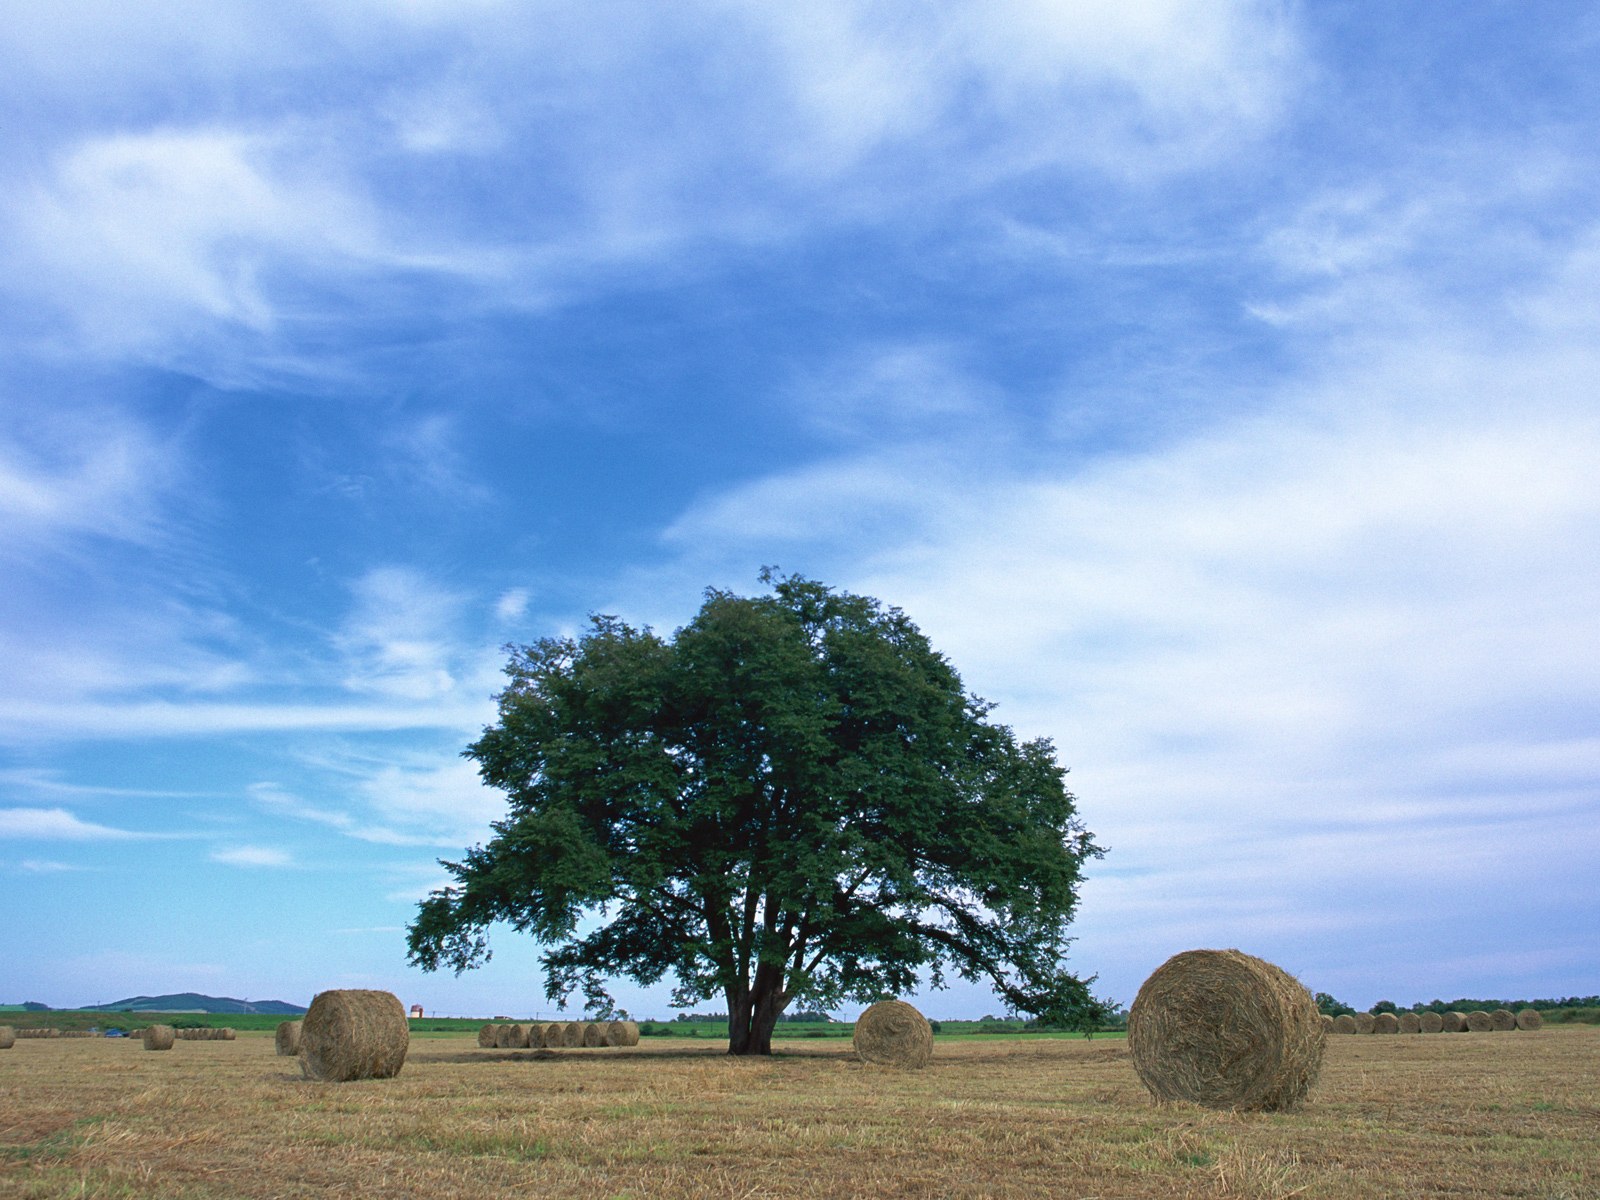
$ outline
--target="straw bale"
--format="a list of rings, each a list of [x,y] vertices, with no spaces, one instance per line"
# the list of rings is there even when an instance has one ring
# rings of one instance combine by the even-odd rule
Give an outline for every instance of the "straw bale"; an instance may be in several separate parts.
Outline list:
[[[1440,1013],[1429,1010],[1420,1014],[1420,1021],[1421,1033],[1432,1034],[1441,1032],[1444,1026],[1444,1020]]]
[[[0,1050],[10,1049],[14,1046],[16,1039],[16,1031],[12,1026],[0,1025]]]
[[[1509,1010],[1502,1008],[1490,1012],[1491,1027],[1493,1031],[1501,1032],[1514,1030],[1517,1026],[1516,1015]]]
[[[144,1049],[154,1051],[163,1051],[172,1049],[175,1039],[175,1032],[172,1026],[166,1025],[150,1025],[143,1030],[142,1038]]]
[[[930,1024],[914,1006],[900,1000],[882,1000],[868,1007],[855,1022],[853,1048],[862,1062],[913,1069],[925,1067],[933,1055],[933,1037]]]
[[[561,1046],[568,1048],[582,1047],[583,1042],[583,1023],[577,1022],[564,1022],[562,1026]]]
[[[220,1031],[221,1040],[230,1041],[236,1040],[236,1031],[231,1027],[223,1027]]]
[[[409,1043],[409,1026],[404,1008],[397,996],[384,990],[342,989],[319,992],[302,1020],[300,1060],[304,1074],[311,1079],[336,1082],[397,1076],[403,1066]]]
[[[1357,1022],[1352,1014],[1342,1014],[1334,1018],[1333,1027],[1335,1032],[1344,1035],[1350,1035],[1357,1033]]]
[[[1403,1034],[1420,1034],[1422,1030],[1422,1017],[1416,1012],[1400,1013],[1398,1018],[1399,1032]]]
[[[1442,1031],[1447,1033],[1464,1032],[1468,1030],[1468,1022],[1466,1014],[1452,1010],[1441,1014]]]
[[[1481,1010],[1476,1010],[1465,1015],[1468,1030],[1472,1032],[1487,1032],[1492,1031],[1494,1027],[1492,1018],[1489,1013]]]
[[[1388,1012],[1375,1014],[1375,1019],[1373,1033],[1378,1034],[1397,1034],[1400,1030],[1400,1021],[1396,1014]]]
[[[1320,1014],[1320,1021],[1323,1027],[1325,1033],[1329,1033],[1334,1032],[1334,1018],[1328,1014]]]
[[[1526,1031],[1535,1031],[1542,1028],[1542,1016],[1537,1010],[1530,1008],[1525,1008],[1517,1012],[1515,1019],[1516,1029]]]
[[[496,1026],[495,1031],[495,1046],[502,1049],[513,1048],[514,1026],[509,1023],[503,1023]]]
[[[563,1023],[555,1022],[544,1022],[537,1025],[540,1047],[545,1048],[558,1048],[562,1045],[563,1031]]]
[[[1320,1072],[1326,1038],[1311,994],[1295,979],[1271,963],[1235,950],[1192,950],[1175,955],[1154,972],[1141,987],[1128,1016],[1128,1041],[1136,1072],[1157,1101],[1185,1100],[1214,1108],[1265,1111],[1292,1109],[1301,1103]]]
[[[638,1045],[640,1038],[638,1026],[634,1021],[610,1021],[606,1026],[605,1045],[617,1047],[629,1047]]]
[[[508,1033],[506,1042],[507,1048],[516,1049],[528,1048],[529,1042],[529,1031],[527,1026],[521,1023],[513,1023],[507,1026]]]
[[[1370,1034],[1374,1032],[1376,1017],[1372,1012],[1362,1012],[1354,1015],[1354,1019],[1357,1027],[1357,1032],[1361,1034]]]
[[[598,1022],[583,1023],[582,1045],[587,1048],[600,1047],[606,1045],[606,1024]]]
[[[484,1023],[477,1032],[477,1044],[479,1048],[493,1048],[495,1044],[495,1032],[496,1026],[492,1023]]]
[[[275,1046],[277,1055],[291,1057],[297,1056],[299,1052],[302,1023],[297,1020],[280,1022],[276,1028],[275,1037]]]

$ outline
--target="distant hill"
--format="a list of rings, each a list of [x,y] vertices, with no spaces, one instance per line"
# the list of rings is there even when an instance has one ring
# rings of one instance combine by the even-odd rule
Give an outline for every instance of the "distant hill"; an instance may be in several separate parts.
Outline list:
[[[249,1013],[294,1016],[305,1014],[307,1008],[275,1000],[249,1001],[190,993],[155,996],[139,996],[99,1005],[85,1006],[79,1011],[94,1011],[201,1012],[217,1014],[240,1014]]]

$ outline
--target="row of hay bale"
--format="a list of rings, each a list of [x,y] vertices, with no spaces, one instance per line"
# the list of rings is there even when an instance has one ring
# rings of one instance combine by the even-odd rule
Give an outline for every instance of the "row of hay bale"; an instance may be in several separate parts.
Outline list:
[[[13,1030],[14,1039],[46,1039],[59,1038],[63,1035],[63,1031],[57,1028],[49,1028],[45,1027],[35,1028],[26,1027]]]
[[[480,1048],[519,1049],[625,1047],[638,1046],[640,1038],[638,1026],[634,1021],[619,1020],[606,1022],[563,1022],[487,1023],[478,1030],[477,1043]]]
[[[1337,1017],[1322,1016],[1322,1022],[1326,1031],[1338,1034],[1399,1034],[1473,1032],[1533,1031],[1542,1028],[1542,1018],[1537,1010],[1526,1008],[1516,1013],[1503,1008],[1489,1012],[1478,1010],[1466,1013],[1456,1011],[1436,1012],[1370,1013],[1343,1014]]]
[[[236,1030],[226,1027],[201,1027],[199,1028],[182,1028],[175,1031],[178,1040],[204,1041],[217,1040],[231,1041],[236,1039]]]

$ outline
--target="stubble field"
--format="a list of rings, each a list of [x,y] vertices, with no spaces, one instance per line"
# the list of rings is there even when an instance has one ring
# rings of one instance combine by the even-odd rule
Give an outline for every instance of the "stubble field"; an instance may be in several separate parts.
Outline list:
[[[908,1072],[861,1067],[841,1044],[791,1047],[770,1060],[732,1060],[710,1045],[562,1051],[483,1051],[468,1037],[415,1038],[400,1078],[351,1084],[305,1083],[294,1060],[275,1057],[271,1036],[243,1035],[235,1042],[190,1042],[160,1054],[123,1040],[22,1041],[0,1055],[0,1197],[550,1197],[751,1200],[761,1197],[1530,1197],[1553,1200],[1600,1198],[1600,1031],[1578,1028],[1516,1034],[1330,1038],[1322,1080],[1301,1113],[1245,1116],[1149,1101],[1121,1040],[941,1040],[929,1070]]]

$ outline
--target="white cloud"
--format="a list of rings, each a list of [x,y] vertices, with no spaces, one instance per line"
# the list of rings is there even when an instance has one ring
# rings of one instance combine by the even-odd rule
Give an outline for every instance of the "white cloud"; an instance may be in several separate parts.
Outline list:
[[[490,822],[505,815],[504,795],[482,784],[475,764],[456,755],[433,757],[418,755],[379,765],[359,784],[359,790],[369,807],[388,826],[423,844],[460,846],[483,841],[491,835]]]
[[[529,591],[523,588],[514,588],[503,593],[496,602],[494,612],[497,619],[502,622],[514,622],[520,620],[526,613],[531,597]]]
[[[25,859],[18,864],[19,869],[25,873],[34,874],[52,874],[69,873],[85,870],[82,866],[53,860]]]
[[[337,640],[350,661],[344,685],[356,692],[373,692],[404,700],[432,700],[453,692],[457,683],[453,670],[455,626],[465,602],[462,596],[438,588],[414,571],[394,566],[370,570],[353,587],[355,603]]]
[[[39,840],[115,840],[136,838],[142,835],[82,820],[63,808],[19,808],[0,809],[0,837]]]
[[[209,857],[211,861],[227,865],[249,868],[279,868],[293,865],[292,856],[280,849],[257,846],[238,846],[214,851]]]

